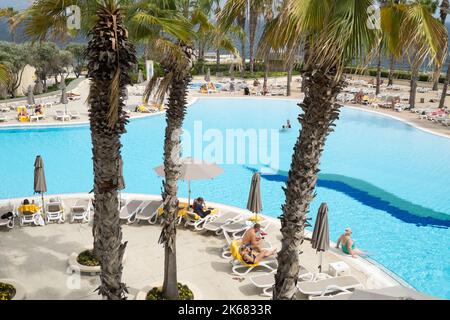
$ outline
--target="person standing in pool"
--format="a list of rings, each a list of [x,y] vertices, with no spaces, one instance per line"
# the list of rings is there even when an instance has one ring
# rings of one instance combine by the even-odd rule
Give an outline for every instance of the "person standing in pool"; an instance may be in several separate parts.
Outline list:
[[[355,248],[355,242],[351,239],[352,231],[349,227],[345,229],[345,233],[340,236],[337,242],[336,247],[337,248],[339,248],[340,244],[343,252],[350,255],[355,259],[355,255],[363,255],[364,253],[363,251],[357,248]]]

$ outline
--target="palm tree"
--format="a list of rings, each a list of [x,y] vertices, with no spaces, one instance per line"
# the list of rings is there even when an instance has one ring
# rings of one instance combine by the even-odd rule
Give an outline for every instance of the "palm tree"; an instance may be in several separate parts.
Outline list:
[[[0,8],[0,17],[5,17],[7,20],[9,31],[11,35],[11,38],[12,42],[16,42],[16,30],[18,25],[22,22],[23,18],[23,12],[20,12],[11,7],[7,7],[9,8]]]
[[[444,81],[441,98],[439,104],[439,108],[443,108],[445,104],[445,100],[447,95],[448,85],[450,81],[450,61],[448,58],[447,61],[447,70],[446,77]],[[443,0],[440,9],[440,17],[441,21],[445,26],[445,22],[450,9],[449,1],[447,0]]]
[[[179,298],[177,281],[176,240],[176,222],[178,214],[177,182],[180,174],[180,143],[182,128],[187,106],[186,98],[188,93],[188,86],[191,80],[191,70],[193,66],[193,51],[190,45],[194,36],[193,27],[180,11],[185,13],[184,7],[179,7],[180,2],[163,0],[153,3],[143,0],[136,6],[136,13],[131,17],[130,24],[131,35],[138,40],[147,44],[152,57],[160,63],[164,71],[164,77],[160,80],[156,74],[148,84],[145,93],[145,99],[147,103],[153,93],[158,103],[162,103],[168,92],[168,98],[166,116],[166,124],[164,144],[164,165],[165,175],[162,194],[164,211],[162,231],[158,242],[164,245],[165,254],[164,271],[163,294],[166,298],[174,300]],[[155,27],[154,19],[160,19],[162,23]]]
[[[134,48],[128,38],[128,32],[124,25],[122,11],[118,1],[112,0],[104,0],[95,3],[91,2],[73,1],[67,5],[74,4],[81,5],[87,21],[94,24],[88,26],[90,38],[87,50],[88,70],[88,76],[91,80],[90,90],[88,98],[93,157],[94,179],[94,224],[93,228],[94,244],[94,252],[100,262],[101,268],[99,294],[108,299],[114,300],[125,299],[126,287],[121,281],[122,275],[122,261],[126,243],[122,243],[122,233],[119,221],[118,183],[119,171],[119,163],[121,159],[121,146],[120,137],[125,131],[127,116],[123,109],[124,105],[125,87],[132,82],[127,72],[137,63]],[[66,31],[64,12],[57,0],[37,0],[28,11],[26,32],[34,41],[44,39],[49,32],[56,37],[63,37]]]
[[[428,56],[431,62],[440,68],[446,54],[448,45],[448,41],[446,29],[442,23],[437,19],[433,17],[428,1],[420,1],[418,0],[410,4],[406,5],[399,4],[402,15],[401,23],[403,31],[400,34],[399,44],[410,50],[404,51],[408,53],[411,65],[410,97],[409,102],[411,108],[415,108],[416,92],[419,73],[419,69]]]
[[[368,54],[373,54],[378,47],[380,31],[367,24],[370,18],[368,8],[375,4],[373,0],[335,0],[325,1],[303,0],[292,0],[287,2],[279,16],[276,37],[269,30],[263,35],[262,45],[269,45],[276,49],[294,47],[292,43],[301,43],[308,35],[309,45],[309,57],[305,64],[303,75],[306,85],[305,98],[299,105],[304,112],[298,116],[302,128],[296,142],[285,190],[286,199],[282,209],[281,221],[282,247],[278,255],[279,266],[275,278],[273,299],[291,299],[295,297],[297,279],[300,265],[298,252],[303,241],[303,234],[307,213],[314,194],[319,168],[320,159],[328,135],[333,131],[334,123],[339,117],[341,107],[335,99],[344,86],[343,68],[352,62],[363,63]],[[413,22],[422,21],[415,19],[417,15],[429,17],[418,10],[416,4],[410,4],[405,12],[411,13],[410,18],[404,20],[400,39],[405,48],[410,48],[418,43],[423,43],[419,26],[412,26]],[[432,57],[441,56],[442,44],[447,42],[446,34],[433,30],[437,43],[430,48],[425,46],[420,47],[420,55],[431,52]]]

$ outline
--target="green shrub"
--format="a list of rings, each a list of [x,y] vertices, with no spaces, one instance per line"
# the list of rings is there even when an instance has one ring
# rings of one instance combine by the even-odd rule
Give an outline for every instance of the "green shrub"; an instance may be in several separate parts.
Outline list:
[[[187,285],[184,285],[178,282],[179,300],[194,300],[194,295]],[[168,300],[163,296],[162,292],[159,288],[155,287],[149,291],[147,295],[146,300]]]
[[[85,266],[100,266],[100,262],[96,259],[93,253],[93,250],[85,250],[79,254],[77,258],[77,262]]]
[[[12,285],[0,282],[0,300],[10,300],[15,296],[16,292],[15,288]]]

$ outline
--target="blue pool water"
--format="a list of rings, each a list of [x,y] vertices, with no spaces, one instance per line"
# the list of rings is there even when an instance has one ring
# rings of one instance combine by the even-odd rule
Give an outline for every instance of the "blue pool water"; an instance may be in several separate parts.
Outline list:
[[[382,116],[344,107],[335,131],[328,139],[322,161],[316,197],[311,207],[313,222],[320,202],[326,201],[329,205],[330,237],[336,239],[347,225],[352,227],[357,245],[371,253],[372,258],[397,274],[417,289],[444,298],[450,298],[450,139],[429,134],[398,121]],[[69,128],[15,129],[0,130],[0,198],[28,196],[33,190],[33,165],[35,156],[40,153],[44,159],[49,193],[87,192],[92,189],[92,166],[89,128],[85,126]],[[213,137],[230,129],[267,129],[279,134],[279,167],[275,174],[263,174],[261,181],[264,213],[278,217],[284,197],[282,189],[291,158],[292,151],[299,129],[296,119],[299,109],[295,102],[248,99],[202,99],[189,108],[184,128],[193,136],[201,121],[205,150]],[[161,115],[131,121],[123,138],[124,172],[127,192],[159,194],[161,190],[161,181],[151,169],[162,163],[162,148],[165,120]],[[223,164],[224,174],[210,181],[192,181],[193,196],[201,195],[209,200],[245,208],[252,172],[267,166],[246,156],[243,163]],[[290,131],[277,132],[287,118],[294,124]],[[187,185],[180,181],[180,196],[187,197]],[[220,151],[206,156],[207,160],[221,159]],[[193,142],[191,151],[185,146],[184,155],[196,154]],[[277,149],[275,144],[269,144],[269,152]]]

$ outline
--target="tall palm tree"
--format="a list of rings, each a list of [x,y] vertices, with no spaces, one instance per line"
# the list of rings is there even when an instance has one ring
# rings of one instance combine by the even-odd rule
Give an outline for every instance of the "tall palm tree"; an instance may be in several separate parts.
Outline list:
[[[370,17],[368,8],[375,4],[373,0],[335,0],[325,1],[303,0],[289,0],[279,15],[276,31],[277,37],[269,30],[263,36],[262,45],[268,45],[277,49],[289,47],[287,44],[304,41],[307,34],[310,46],[308,59],[303,72],[306,84],[305,98],[299,105],[304,112],[298,116],[302,128],[294,147],[294,151],[285,189],[286,200],[282,208],[281,223],[282,247],[278,255],[279,266],[275,278],[273,299],[291,299],[295,297],[297,279],[300,265],[298,252],[303,240],[304,227],[309,206],[314,197],[314,190],[316,185],[320,159],[328,135],[333,131],[334,123],[339,117],[341,105],[336,103],[336,98],[344,86],[343,68],[352,62],[363,64],[368,54],[373,55],[378,47],[380,30],[376,30],[366,23]],[[430,18],[418,10],[416,4],[410,4],[405,12],[410,13],[410,18],[403,21],[400,42],[408,49],[418,44],[423,44],[422,31],[418,26],[412,26],[413,22],[420,22],[416,16]],[[446,34],[437,30],[427,31],[437,37],[436,42],[430,47],[424,45],[420,46],[420,54],[430,53],[433,58],[442,54],[442,44],[447,42]]]
[[[16,42],[16,30],[18,26],[23,20],[23,12],[18,11],[11,7],[7,7],[9,8],[0,8],[0,17],[4,17],[7,19],[8,27],[11,37],[12,42]]]
[[[168,94],[164,148],[164,165],[165,175],[162,195],[164,212],[162,230],[158,242],[164,245],[165,254],[164,267],[163,295],[169,299],[179,299],[177,282],[176,237],[176,222],[178,213],[177,183],[180,173],[180,143],[182,128],[187,106],[188,85],[191,80],[191,70],[193,66],[193,51],[191,46],[194,36],[192,24],[183,15],[186,11],[184,6],[180,6],[180,1],[160,0],[151,3],[146,0],[141,0],[135,8],[135,14],[130,17],[130,33],[136,39],[147,44],[149,52],[155,60],[161,64],[165,76],[160,80],[156,74],[148,84],[145,93],[145,100],[148,101],[152,95],[158,103],[163,103],[166,94]],[[162,20],[157,27],[154,23],[155,19]]]
[[[408,55],[411,65],[410,97],[409,102],[411,108],[415,108],[416,93],[419,71],[421,66],[427,57],[429,57],[430,63],[434,63],[438,68],[442,65],[448,46],[448,41],[446,28],[439,20],[434,17],[430,8],[430,4],[426,1],[421,0],[417,0],[409,4],[404,5],[400,4],[403,16],[401,20],[402,30],[399,41],[402,46],[409,49],[405,51]]]
[[[446,77],[444,81],[441,97],[439,104],[439,108],[443,108],[445,104],[445,100],[447,95],[448,85],[450,81],[450,58],[447,58],[447,68]],[[441,4],[440,11],[440,17],[441,21],[445,26],[446,19],[450,9],[450,5],[448,0],[443,0]]]
[[[91,80],[89,96],[88,98],[93,158],[94,178],[94,224],[93,228],[94,244],[94,252],[101,265],[101,283],[98,292],[105,298],[113,300],[124,299],[127,291],[125,284],[121,282],[122,274],[122,261],[126,243],[122,243],[122,233],[119,221],[118,183],[119,171],[119,165],[121,158],[121,146],[120,137],[125,131],[127,116],[123,109],[124,105],[125,87],[132,82],[127,72],[137,63],[134,46],[130,42],[128,38],[128,32],[124,24],[122,11],[117,0],[103,0],[98,2],[68,1],[64,5],[76,4],[81,6],[87,22],[92,24],[86,27],[89,31],[90,40],[87,48],[88,76]],[[49,33],[55,37],[63,37],[67,32],[64,13],[65,8],[61,6],[58,0],[37,0],[27,12],[26,34],[36,41],[45,39]]]

